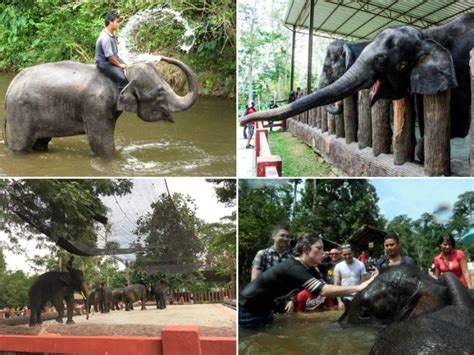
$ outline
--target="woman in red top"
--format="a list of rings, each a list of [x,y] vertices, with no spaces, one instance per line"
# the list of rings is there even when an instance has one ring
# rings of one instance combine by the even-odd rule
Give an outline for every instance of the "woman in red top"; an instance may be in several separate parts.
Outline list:
[[[464,286],[470,288],[472,287],[466,259],[463,251],[455,248],[455,239],[450,235],[446,235],[439,238],[438,244],[441,249],[441,253],[434,258],[435,271],[435,275],[438,279],[441,274],[449,271],[455,274],[460,280]]]

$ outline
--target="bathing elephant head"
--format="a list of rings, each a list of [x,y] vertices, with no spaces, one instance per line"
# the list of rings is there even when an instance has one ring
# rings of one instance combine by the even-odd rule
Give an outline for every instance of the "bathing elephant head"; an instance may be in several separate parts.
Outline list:
[[[330,85],[288,105],[272,110],[259,112],[242,118],[240,122],[286,119],[313,108],[336,102],[349,96],[362,89],[372,88],[369,102],[373,104],[379,99],[398,99],[406,97],[410,93],[431,94],[457,87],[460,80],[463,86],[451,93],[451,119],[457,122],[451,124],[451,136],[465,136],[469,128],[469,109],[470,99],[466,100],[464,96],[470,97],[470,83],[460,78],[469,77],[468,61],[470,48],[474,45],[474,13],[468,13],[445,25],[423,30],[408,26],[386,29],[377,35],[371,43],[366,46],[352,66],[336,81]],[[460,115],[453,114],[453,108],[458,108]]]
[[[198,91],[195,74],[183,63],[177,60],[165,57],[161,57],[163,61],[176,65],[186,74],[189,86],[189,91],[184,97],[178,96],[152,63],[141,63],[130,66],[127,71],[129,83],[120,94],[118,101],[118,109],[122,111],[134,112],[145,121],[152,122],[162,120],[173,121],[171,113],[185,110],[192,106],[198,97]]]
[[[443,274],[439,281],[430,277],[415,267],[402,265],[389,268],[381,273],[370,285],[355,296],[352,303],[339,320],[340,324],[347,325],[363,324],[370,325],[385,325],[395,322],[434,312],[450,305],[466,307],[473,307],[474,302],[471,294],[452,273]]]
[[[335,82],[343,76],[347,70],[351,67],[362,51],[367,46],[369,42],[349,42],[341,40],[335,40],[329,44],[326,50],[326,55],[323,64],[323,68],[319,80],[318,90],[320,90]],[[336,104],[330,104],[325,106],[326,111],[332,114],[340,114],[343,110],[343,103],[341,101]]]

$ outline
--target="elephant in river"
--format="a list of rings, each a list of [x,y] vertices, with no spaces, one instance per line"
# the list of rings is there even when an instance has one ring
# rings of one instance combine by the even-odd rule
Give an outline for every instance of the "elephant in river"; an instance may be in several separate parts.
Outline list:
[[[288,105],[275,109],[258,112],[240,119],[241,125],[253,121],[262,121],[286,119],[313,108],[336,102],[362,89],[372,88],[370,95],[371,106],[379,99],[388,99],[395,100],[407,97],[408,93],[428,95],[451,89],[450,114],[451,137],[465,137],[469,130],[471,118],[470,111],[471,99],[469,53],[474,46],[474,12],[461,15],[447,24],[421,30],[410,26],[386,29],[379,33],[370,44],[366,46],[352,66],[336,81],[330,85]],[[420,130],[423,135],[423,122],[420,122]]]
[[[184,97],[178,96],[164,79],[156,67],[151,63],[138,63],[127,68],[128,85],[119,93],[114,82],[104,75],[93,65],[67,61],[37,65],[23,70],[11,82],[7,91],[5,100],[6,112],[5,125],[8,125],[9,139],[8,148],[16,152],[32,150],[46,151],[51,138],[86,134],[92,151],[100,157],[107,159],[112,158],[115,151],[114,140],[114,131],[117,119],[123,111],[134,112],[144,121],[153,122],[163,120],[172,122],[171,113],[189,109],[198,98],[198,90],[196,76],[188,66],[175,59],[161,57],[162,60],[177,66],[185,73],[188,81],[189,91]]]
[[[87,300],[88,295],[87,288],[83,272],[72,267],[68,272],[59,272],[53,271],[42,274],[38,278],[32,285],[29,290],[29,300],[31,309],[30,322],[30,326],[42,323],[41,316],[41,311],[49,300],[56,309],[58,313],[57,322],[63,323],[64,309],[63,301],[66,301],[67,307],[67,324],[75,323],[72,319],[74,308],[74,291],[81,292]],[[85,308],[88,309],[87,303]]]
[[[343,76],[345,73],[352,65],[359,56],[362,51],[370,42],[366,41],[360,42],[350,42],[342,40],[335,40],[329,44],[327,48],[322,71],[319,80],[318,91],[333,83]],[[339,114],[343,112],[343,101],[337,103],[337,105],[331,104],[325,106],[326,111],[332,114]]]
[[[354,325],[358,324],[373,325],[385,325],[437,311],[447,306],[452,305],[469,308],[473,305],[474,294],[466,289],[453,273],[444,273],[439,280],[435,280],[415,267],[404,265],[387,268],[370,285],[355,296],[352,303],[338,321],[343,325]]]
[[[132,284],[132,285],[125,287],[122,292],[122,297],[125,304],[125,311],[133,310],[133,303],[140,300],[141,302],[141,311],[146,309],[145,305],[147,297],[147,286],[140,284]]]

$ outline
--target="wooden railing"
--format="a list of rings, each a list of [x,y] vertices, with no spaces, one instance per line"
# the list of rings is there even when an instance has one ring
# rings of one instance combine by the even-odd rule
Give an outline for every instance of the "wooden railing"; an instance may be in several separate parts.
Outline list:
[[[280,157],[276,155],[272,155],[268,142],[268,129],[264,127],[261,122],[256,122],[255,132],[255,141],[256,163],[257,177],[278,177],[282,175],[282,162]]]
[[[161,337],[117,336],[53,336],[49,335],[37,336],[0,335],[0,352],[19,352],[52,353],[111,354],[171,355],[180,354],[198,354],[205,355],[236,354],[236,337],[201,337],[198,326],[164,326],[161,331]]]
[[[191,293],[193,296],[195,303],[222,303],[225,297],[232,298],[230,289],[224,289],[226,290],[212,291],[204,291],[188,292],[190,291],[182,292],[179,290],[173,290],[173,302],[179,302],[182,295],[185,303],[189,303],[191,300]]]
[[[424,119],[424,163],[415,162],[416,139],[415,134],[415,112],[407,97],[396,101],[386,100],[378,100],[371,109],[369,105],[369,90],[363,90],[358,93],[358,101],[351,97],[344,99],[344,112],[337,115],[328,114],[322,106],[293,117],[289,122],[290,131],[318,150],[339,169],[352,176],[447,176],[451,175],[450,126],[450,90],[431,95],[423,95]],[[462,166],[455,174],[474,176],[474,110],[471,110],[471,123],[470,158],[469,166]],[[474,48],[471,52],[471,102],[474,103]],[[393,118],[393,131],[390,123]],[[423,160],[423,156],[416,159]]]

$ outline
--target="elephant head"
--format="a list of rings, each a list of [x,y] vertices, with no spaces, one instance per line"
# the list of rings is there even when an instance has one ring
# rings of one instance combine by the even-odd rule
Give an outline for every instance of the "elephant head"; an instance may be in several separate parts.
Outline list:
[[[277,109],[255,113],[251,115],[243,117],[240,122],[272,120],[279,120],[288,118],[316,107],[333,103],[351,95],[359,90],[373,87],[370,96],[371,106],[380,98],[396,100],[405,97],[410,91],[421,94],[430,94],[456,87],[457,83],[452,58],[448,50],[434,40],[424,39],[421,31],[412,27],[405,26],[399,28],[387,29],[381,32],[370,44],[366,46],[352,66],[346,71],[342,77],[330,85],[290,104]]]
[[[335,40],[328,45],[325,58],[323,64],[323,68],[319,80],[318,91],[333,83],[342,77],[347,70],[351,67],[360,54],[362,50],[366,47],[369,42],[353,42],[353,43],[340,40]],[[343,110],[343,105],[341,101],[336,104],[330,104],[325,106],[326,111],[332,114],[340,114]]]
[[[472,300],[468,292],[456,277],[450,273],[444,274],[439,282],[428,276],[413,266],[402,265],[390,268],[383,272],[365,289],[355,296],[350,306],[338,321],[344,325],[353,324],[384,325],[436,311],[449,305],[472,307]]]
[[[164,61],[177,66],[186,74],[189,88],[189,92],[183,97],[177,95],[152,63],[141,63],[130,66],[127,71],[127,75],[129,79],[129,84],[122,91],[119,96],[117,110],[122,111],[134,112],[143,120],[149,122],[164,120],[174,122],[171,113],[185,110],[191,107],[198,97],[198,90],[196,76],[188,66],[178,60],[162,57]]]
[[[67,272],[63,273],[60,278],[60,281],[67,286],[75,291],[81,292],[87,301],[88,296],[88,292],[86,283],[84,275],[82,271],[77,269],[72,268]]]

